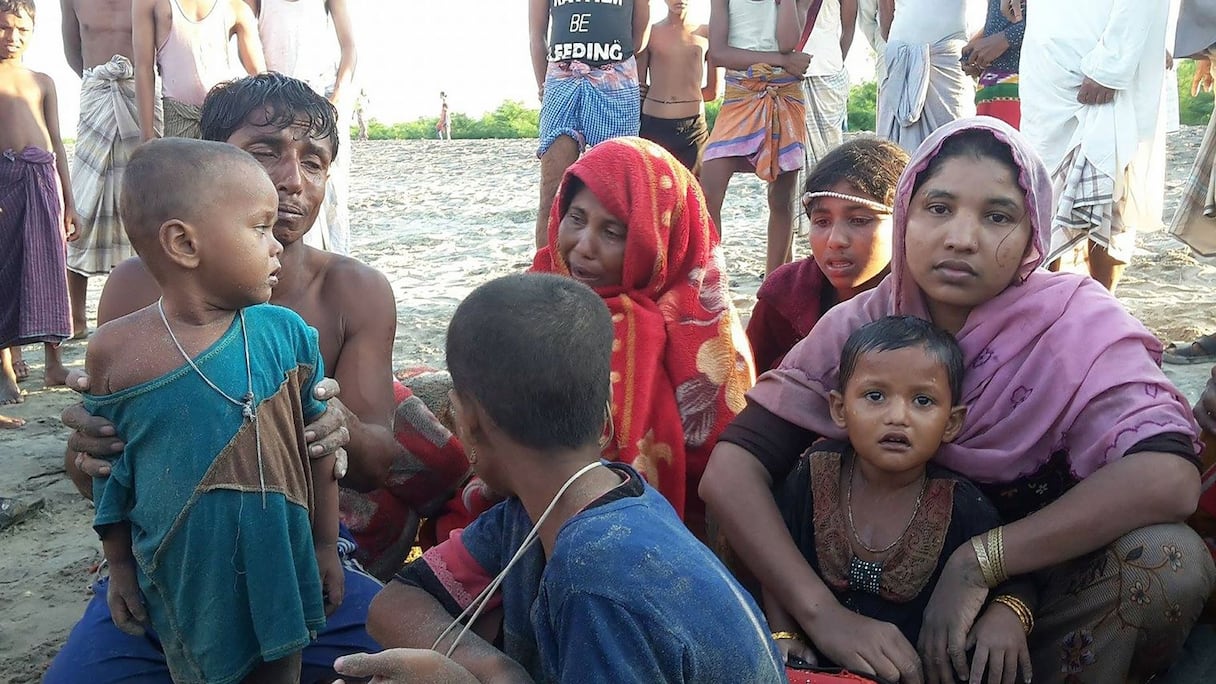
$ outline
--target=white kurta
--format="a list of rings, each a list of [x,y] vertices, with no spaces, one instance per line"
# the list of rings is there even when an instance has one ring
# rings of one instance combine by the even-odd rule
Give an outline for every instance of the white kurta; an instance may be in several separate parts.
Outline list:
[[[1137,159],[1148,160],[1157,126],[1164,73],[1168,3],[1142,0],[1031,0],[1022,50],[1019,89],[1022,111],[1022,129],[1053,174],[1058,188],[1078,190],[1082,195],[1066,198],[1057,214],[1053,236],[1053,252],[1079,232],[1066,229],[1070,217],[1086,216],[1087,198],[1108,195],[1104,202],[1116,205],[1128,233],[1138,225],[1156,225],[1161,216],[1151,217],[1142,199],[1147,193],[1135,167]],[[1117,92],[1112,103],[1104,105],[1082,105],[1075,99],[1085,76]],[[1090,238],[1115,252],[1131,250],[1125,233],[1121,244],[1113,246],[1109,214],[1105,226],[1094,225]],[[1084,189],[1066,178],[1083,177]]]

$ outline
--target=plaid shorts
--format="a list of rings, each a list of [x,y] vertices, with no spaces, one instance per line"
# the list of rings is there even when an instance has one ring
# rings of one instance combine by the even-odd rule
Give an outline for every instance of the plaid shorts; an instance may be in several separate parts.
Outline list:
[[[578,143],[580,152],[585,148],[615,137],[637,136],[640,123],[640,98],[636,62],[631,56],[628,60],[597,67],[591,67],[579,61],[553,62],[548,66],[540,115],[538,157],[543,155],[559,136],[568,135]]]

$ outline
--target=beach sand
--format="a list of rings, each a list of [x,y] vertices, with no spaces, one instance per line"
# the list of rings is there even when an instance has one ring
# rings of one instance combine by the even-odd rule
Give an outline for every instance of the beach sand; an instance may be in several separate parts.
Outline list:
[[[399,311],[394,366],[442,365],[443,334],[452,311],[469,290],[495,276],[521,271],[530,266],[539,167],[534,155],[535,141],[390,141],[355,143],[351,199],[353,255],[386,273],[394,288]],[[91,524],[91,508],[76,492],[63,472],[62,461],[66,432],[59,420],[60,411],[78,399],[67,388],[42,389],[41,347],[29,346],[24,352],[33,369],[24,404],[0,407],[0,413],[29,420],[22,430],[0,430],[0,495],[45,500],[44,510],[0,535],[0,681],[36,682],[88,602],[92,568],[103,558]],[[1216,261],[1199,260],[1162,231],[1140,236],[1138,253],[1117,295],[1162,340],[1179,342],[1216,329]],[[753,176],[737,175],[728,195],[724,217],[725,249],[736,305],[749,312],[763,272],[765,205],[764,186]],[[1202,128],[1188,127],[1170,137],[1166,217],[1172,216],[1177,194],[1202,139]],[[1197,397],[1210,372],[1205,366],[1167,367],[1167,373],[1190,399]],[[63,356],[69,367],[82,367],[85,342],[66,342]],[[91,317],[105,278],[93,278],[89,288]],[[795,248],[805,256],[804,238]]]

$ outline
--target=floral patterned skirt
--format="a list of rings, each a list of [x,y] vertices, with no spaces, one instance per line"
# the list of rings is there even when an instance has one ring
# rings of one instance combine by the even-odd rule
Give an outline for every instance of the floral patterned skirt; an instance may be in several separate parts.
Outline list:
[[[1136,529],[1101,550],[1036,574],[1041,595],[1030,645],[1036,683],[1101,684],[1144,680],[1168,668],[1174,661],[1216,583],[1216,567],[1202,539],[1190,528],[1181,524],[1163,524]]]

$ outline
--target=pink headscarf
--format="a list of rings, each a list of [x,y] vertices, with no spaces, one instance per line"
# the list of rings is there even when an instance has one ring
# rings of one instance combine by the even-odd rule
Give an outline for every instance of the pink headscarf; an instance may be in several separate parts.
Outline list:
[[[991,300],[974,308],[957,336],[966,364],[962,402],[969,409],[963,430],[953,443],[943,444],[936,461],[982,483],[1008,483],[1038,471],[1056,452],[1065,451],[1073,477],[1085,478],[1144,439],[1166,433],[1181,433],[1196,440],[1198,429],[1185,400],[1159,369],[1162,345],[1101,286],[1088,277],[1040,270],[1051,230],[1052,188],[1045,166],[1019,132],[998,119],[979,117],[955,121],[937,130],[915,152],[898,185],[894,215],[892,273],[877,287],[833,308],[785,358],[781,367],[763,375],[747,397],[781,418],[825,437],[846,438],[830,419],[827,403],[828,391],[836,389],[839,354],[847,337],[860,326],[887,315],[913,315],[930,319],[923,292],[907,271],[905,240],[912,187],[948,138],[965,131],[986,130],[1011,148],[1032,222],[1032,237],[1015,281]]]

